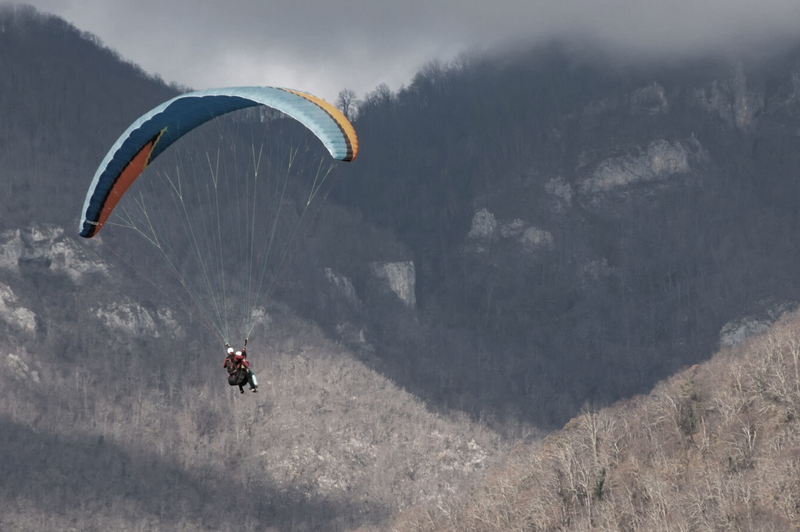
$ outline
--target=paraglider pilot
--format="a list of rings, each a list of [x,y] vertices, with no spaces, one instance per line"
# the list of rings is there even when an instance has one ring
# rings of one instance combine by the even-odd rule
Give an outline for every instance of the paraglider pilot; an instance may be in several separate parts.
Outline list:
[[[245,339],[244,345],[241,351],[235,351],[228,343],[224,344],[227,350],[225,359],[222,366],[227,369],[229,375],[228,380],[230,386],[239,386],[240,393],[244,393],[244,385],[247,384],[252,392],[257,392],[258,386],[256,376],[250,369],[250,365],[247,359],[246,351],[247,339]]]

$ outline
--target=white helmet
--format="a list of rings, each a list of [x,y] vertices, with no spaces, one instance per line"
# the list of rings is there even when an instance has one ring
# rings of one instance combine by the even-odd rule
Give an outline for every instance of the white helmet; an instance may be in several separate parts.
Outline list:
[[[227,349],[227,353],[229,354],[233,354],[234,353],[234,349],[230,347]]]
[[[237,357],[242,355],[242,352],[240,351],[236,351],[236,353],[235,353]]]

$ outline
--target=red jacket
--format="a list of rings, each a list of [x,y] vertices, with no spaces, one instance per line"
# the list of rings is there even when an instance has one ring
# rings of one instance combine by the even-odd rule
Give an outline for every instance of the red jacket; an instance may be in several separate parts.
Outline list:
[[[228,373],[233,373],[237,371],[241,366],[249,370],[249,362],[246,358],[246,351],[243,347],[241,355],[229,354],[226,357],[223,363],[223,367],[228,369]]]
[[[246,356],[243,352],[243,355],[234,357],[234,363],[237,367],[242,366],[248,369],[249,369],[249,362],[246,358]]]

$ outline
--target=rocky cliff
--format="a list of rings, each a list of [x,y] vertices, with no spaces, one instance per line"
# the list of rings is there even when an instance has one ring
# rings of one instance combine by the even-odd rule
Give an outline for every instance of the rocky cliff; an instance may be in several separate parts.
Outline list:
[[[735,341],[734,324],[760,312],[762,301],[800,301],[795,228],[800,197],[795,174],[800,166],[799,51],[795,50],[739,59],[700,58],[642,64],[620,61],[586,49],[580,53],[556,45],[498,61],[479,57],[465,63],[432,67],[392,98],[368,100],[359,117],[360,130],[380,145],[380,156],[392,165],[366,157],[337,199],[360,210],[372,222],[395,229],[415,261],[416,301],[429,333],[459,330],[460,340],[444,340],[454,360],[434,370],[430,355],[422,355],[393,370],[400,376],[437,372],[440,389],[428,395],[478,413],[489,402],[498,418],[522,411],[542,421],[568,418],[586,401],[603,403],[650,388],[658,380],[713,353],[721,341]],[[441,337],[413,350],[440,352]],[[494,400],[487,397],[487,374],[499,388]],[[403,152],[391,140],[399,130],[405,140]],[[441,124],[453,124],[460,133],[450,137]],[[395,340],[402,345],[413,332],[407,330]],[[380,127],[394,120],[394,130]]]

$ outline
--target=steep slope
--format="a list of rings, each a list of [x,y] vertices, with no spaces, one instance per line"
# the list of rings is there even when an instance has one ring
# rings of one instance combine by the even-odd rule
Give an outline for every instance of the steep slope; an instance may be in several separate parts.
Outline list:
[[[147,74],[136,66],[124,61],[114,52],[103,46],[95,36],[80,31],[59,18],[40,13],[30,7],[2,4],[0,10],[0,71],[3,75],[0,93],[0,151],[3,192],[0,196],[0,228],[20,225],[31,220],[77,226],[78,210],[72,206],[80,206],[93,169],[109,147],[109,139],[114,138],[138,116],[159,103],[177,94],[178,90]]]
[[[351,529],[365,523],[380,523],[403,506],[435,499],[482,472],[504,448],[498,436],[462,417],[437,414],[363,362],[372,347],[363,340],[357,357],[293,311],[290,304],[268,303],[250,342],[251,359],[262,383],[260,393],[241,396],[226,384],[220,343],[203,325],[182,295],[179,283],[151,284],[159,267],[141,244],[109,237],[89,242],[76,238],[77,218],[90,178],[109,145],[133,118],[176,93],[176,89],[152,78],[63,21],[28,8],[3,5],[0,10],[0,184],[0,373],[0,530],[112,530]],[[334,288],[313,254],[331,248],[322,234],[310,233],[293,256],[292,272],[279,291],[288,298],[307,293],[323,298]],[[340,245],[367,262],[397,260],[403,248],[378,230],[382,243],[372,246],[359,240]],[[371,231],[350,213],[332,208],[317,213],[320,222],[354,236]],[[292,290],[306,280],[319,286]],[[125,260],[138,256],[144,260],[133,265]],[[348,328],[359,340],[359,328]],[[241,504],[229,504],[234,493]]]
[[[183,303],[177,283],[154,287],[102,243],[76,242],[73,234],[86,185],[109,143],[133,118],[177,92],[62,21],[23,7],[0,7],[0,302],[0,432],[6,452],[0,462],[0,528],[40,530],[89,529],[343,529],[381,524],[400,508],[431,500],[448,509],[442,497],[474,478],[503,453],[499,433],[531,440],[535,426],[560,427],[587,403],[601,405],[648,390],[675,371],[711,357],[721,337],[734,344],[800,300],[797,239],[800,155],[800,56],[792,52],[766,57],[641,66],[553,47],[505,57],[480,57],[452,65],[431,65],[396,95],[382,87],[361,103],[357,125],[363,147],[352,173],[338,183],[312,228],[301,239],[252,344],[253,359],[264,387],[261,394],[239,397],[224,385],[217,342]],[[567,473],[562,509],[575,512],[575,524],[618,510],[602,491],[627,468],[611,460],[586,463],[553,455]],[[693,402],[678,394],[672,423],[698,440]],[[134,245],[117,241],[116,252],[145,259],[135,267],[146,275],[153,262]],[[226,504],[232,492],[246,500],[242,512]],[[579,419],[576,427],[599,422],[595,411]],[[761,314],[769,318],[740,325],[739,318]],[[778,527],[784,517],[763,504],[769,514]],[[524,517],[551,524],[550,515]],[[531,460],[524,449],[513,460]]]
[[[638,396],[600,410],[588,409],[539,444],[515,448],[504,468],[493,472],[466,496],[452,499],[443,505],[422,507],[406,512],[386,530],[432,531],[601,530],[698,530],[795,530],[800,522],[797,502],[800,498],[800,355],[800,315],[787,316],[762,336],[732,350],[722,350],[709,361],[682,371],[658,385],[648,396]]]
[[[720,331],[729,321],[800,301],[798,230],[800,151],[800,51],[795,49],[742,58],[702,58],[641,64],[619,61],[596,50],[555,45],[514,54],[468,58],[450,65],[433,64],[421,71],[409,86],[395,94],[383,88],[364,98],[357,123],[365,152],[352,179],[336,190],[338,199],[398,236],[412,252],[416,273],[416,300],[428,329],[406,331],[387,341],[382,358],[390,375],[431,402],[498,419],[521,418],[552,426],[562,426],[586,401],[604,404],[648,389],[681,367],[707,359],[717,349]],[[377,315],[373,326],[382,332],[390,326]]]
[[[8,299],[0,283],[0,296],[13,313],[0,311],[0,329],[18,341],[0,341],[0,439],[5,456],[0,462],[0,529],[42,531],[103,529],[126,530],[215,530],[248,527],[305,530],[352,529],[364,524],[380,524],[402,507],[440,499],[496,461],[503,446],[497,436],[477,426],[428,412],[420,401],[365,366],[314,327],[281,308],[270,309],[260,341],[252,343],[251,358],[261,381],[259,393],[242,395],[227,386],[221,366],[222,354],[175,326],[168,308],[147,309],[118,293],[119,301],[82,309],[76,304],[57,313],[46,309],[67,298],[87,296],[46,273],[37,282],[58,288],[59,295],[44,297],[40,304]],[[36,343],[26,341],[32,334],[9,318],[35,315],[35,321],[53,329],[44,334],[43,325],[35,326]],[[54,333],[69,347],[59,354]],[[17,280],[13,291],[22,293],[25,283]]]

